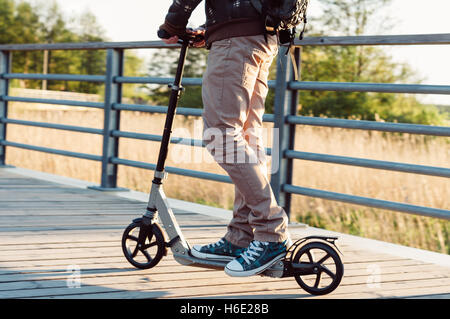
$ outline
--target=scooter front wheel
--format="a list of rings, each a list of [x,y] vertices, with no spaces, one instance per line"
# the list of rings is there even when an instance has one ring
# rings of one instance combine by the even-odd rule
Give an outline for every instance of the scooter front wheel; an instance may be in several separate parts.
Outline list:
[[[135,267],[141,269],[149,269],[157,265],[165,254],[166,248],[164,236],[161,228],[156,222],[149,225],[145,225],[142,223],[142,219],[137,219],[126,228],[122,237],[122,250],[127,260]]]

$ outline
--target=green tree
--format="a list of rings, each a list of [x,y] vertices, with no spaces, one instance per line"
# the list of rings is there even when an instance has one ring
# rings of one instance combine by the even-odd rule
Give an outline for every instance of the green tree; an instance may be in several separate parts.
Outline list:
[[[78,68],[78,72],[82,74],[94,75],[103,74],[105,73],[105,64],[106,52],[103,50],[86,50],[77,52],[79,61]],[[104,32],[98,23],[95,15],[90,12],[84,12],[79,19],[79,26],[80,28],[78,38],[78,42],[100,42],[105,41]],[[102,84],[97,83],[85,82],[79,82],[78,87],[78,91],[88,93],[97,93]]]
[[[379,47],[363,46],[326,46],[322,47],[304,47],[302,51],[302,81],[394,83],[403,83],[420,82],[407,64],[397,63]],[[403,107],[398,101],[407,101],[399,94],[352,92],[302,91],[300,97],[300,114],[305,115],[346,118],[350,117],[367,120],[375,120],[379,119],[410,123],[437,124],[441,121],[436,109],[428,108],[411,96]],[[309,35],[321,36],[326,35],[364,35],[374,30],[378,33],[393,24],[393,20],[388,17],[385,9],[393,0],[372,1],[368,0],[319,0],[323,7],[322,15],[309,24]]]
[[[68,26],[68,23],[62,12],[60,7],[55,0],[48,2],[42,2],[36,6],[35,10],[39,13],[41,24],[41,31],[43,35],[43,43],[50,43],[77,42],[79,38],[77,34]],[[79,73],[79,58],[76,51],[71,51],[60,50],[56,51],[48,51],[48,73],[59,74],[64,74]],[[60,81],[48,81],[48,89],[53,90],[59,90],[72,91],[76,90],[78,85],[74,82]]]
[[[75,29],[70,23],[77,17],[66,18],[56,1],[41,1],[32,5],[26,1],[0,0],[0,43],[47,43],[104,41],[103,30],[99,27],[93,14],[88,12],[82,14],[78,24],[79,29]],[[105,67],[105,51],[83,51],[59,50],[57,51],[48,51],[48,56],[41,51],[21,51],[13,52],[12,72],[25,73],[86,74],[103,74]],[[47,89],[78,91],[88,93],[96,93],[101,84],[95,83],[82,83],[63,81],[48,81]],[[34,80],[15,80],[12,85],[19,85],[25,88],[41,88],[42,81]],[[44,65],[48,66],[45,70]]]
[[[133,50],[125,50],[124,73],[125,76],[142,77],[147,76],[145,71],[143,59],[139,57]],[[143,104],[149,102],[149,97],[145,89],[143,89],[141,85],[137,84],[124,84],[122,87],[122,94],[125,99],[130,99],[133,103],[138,104]]]
[[[8,30],[14,35],[8,42],[17,44],[28,43],[33,43],[40,42],[41,38],[39,17],[34,11],[31,5],[26,2],[19,2],[18,4],[14,4],[14,8],[13,19],[9,21]],[[16,72],[31,73],[36,73],[41,71],[42,52],[36,51],[26,51],[20,52],[13,52],[13,68]],[[21,80],[19,84],[23,87],[33,87],[39,85],[40,81],[26,80]]]
[[[392,3],[392,0],[380,0],[376,1],[370,0],[318,0],[322,8],[322,14],[318,19],[314,19],[312,23],[319,29],[326,31],[327,35],[340,35],[357,36],[366,34],[370,31],[373,33],[380,33],[389,29],[394,24],[393,19],[389,17],[385,9]]]
[[[14,23],[14,19],[15,5],[14,0],[0,0],[0,43],[3,44],[9,43],[13,43],[14,38],[14,31],[10,28]]]

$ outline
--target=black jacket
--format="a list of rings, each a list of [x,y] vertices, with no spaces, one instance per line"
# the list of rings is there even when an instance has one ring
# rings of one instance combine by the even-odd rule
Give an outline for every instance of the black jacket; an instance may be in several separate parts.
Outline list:
[[[217,40],[229,37],[238,36],[262,34],[264,29],[262,20],[260,15],[253,6],[250,0],[206,0],[205,8],[206,20],[206,37],[207,41]],[[203,0],[174,0],[170,7],[164,23],[161,27],[173,35],[180,35],[184,34],[189,19],[193,11]]]

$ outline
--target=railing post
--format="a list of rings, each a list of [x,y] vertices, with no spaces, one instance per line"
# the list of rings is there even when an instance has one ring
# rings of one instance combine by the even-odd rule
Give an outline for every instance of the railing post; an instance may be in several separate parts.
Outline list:
[[[7,96],[9,91],[9,83],[8,79],[4,78],[3,74],[9,73],[10,69],[10,51],[0,51],[0,167],[5,167],[7,166],[5,162],[6,158],[6,147],[3,143],[6,139],[6,132],[7,124],[3,120],[7,118],[8,112],[8,103],[3,97]]]
[[[283,185],[292,183],[293,165],[293,159],[287,158],[284,155],[287,150],[294,149],[295,137],[295,125],[285,123],[287,115],[296,115],[298,106],[298,91],[293,91],[288,89],[288,85],[295,77],[293,66],[289,54],[286,54],[287,47],[281,47],[278,56],[274,108],[274,130],[272,150],[272,167],[271,186],[279,205],[283,207],[290,218],[291,206],[291,194],[283,191]],[[299,66],[300,58],[300,49],[296,47],[294,54],[297,66]]]
[[[114,81],[115,77],[123,75],[124,59],[124,53],[123,49],[108,49],[107,52],[105,89],[104,106],[104,123],[103,144],[101,176],[101,185],[99,186],[90,187],[90,188],[103,191],[122,191],[127,189],[117,187],[117,164],[112,164],[111,159],[118,156],[119,143],[118,138],[112,136],[112,130],[120,130],[120,111],[112,109],[115,103],[121,103],[122,95],[122,85]]]

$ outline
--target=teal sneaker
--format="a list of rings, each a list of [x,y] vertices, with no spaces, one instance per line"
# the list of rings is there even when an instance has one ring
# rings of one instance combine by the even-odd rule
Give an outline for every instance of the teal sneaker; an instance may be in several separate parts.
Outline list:
[[[235,245],[225,239],[225,238],[221,238],[218,242],[202,246],[200,245],[194,245],[191,250],[191,254],[195,257],[203,259],[210,259],[219,260],[230,261],[238,257],[244,252],[245,248],[240,247]]]
[[[285,257],[287,249],[287,241],[281,243],[275,242],[268,242],[252,241],[247,249],[237,258],[227,264],[225,268],[225,273],[234,277],[242,277],[256,275],[261,273],[270,267],[275,263]]]

